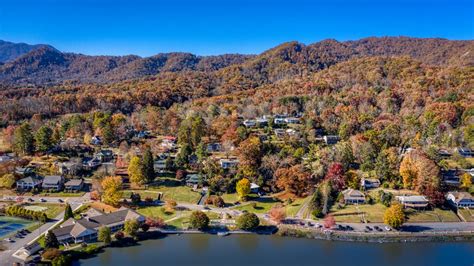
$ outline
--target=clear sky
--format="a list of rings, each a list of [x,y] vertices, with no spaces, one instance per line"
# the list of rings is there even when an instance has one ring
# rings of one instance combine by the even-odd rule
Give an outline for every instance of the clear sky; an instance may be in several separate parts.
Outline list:
[[[439,37],[451,39],[474,39],[474,0],[278,0],[124,0],[0,0],[0,39],[16,42],[51,44],[60,50],[94,55],[101,54],[115,55],[134,54],[149,56],[160,52],[183,51],[203,55],[229,53],[259,53],[283,42],[296,40],[307,44],[329,38],[340,40],[352,40],[370,36],[390,36]]]

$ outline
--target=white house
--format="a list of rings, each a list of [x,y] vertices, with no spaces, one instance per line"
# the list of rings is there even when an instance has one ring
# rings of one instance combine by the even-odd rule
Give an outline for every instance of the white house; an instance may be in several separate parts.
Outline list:
[[[361,186],[365,188],[366,189],[376,188],[380,186],[380,182],[379,179],[374,179],[362,178],[361,181]]]
[[[238,165],[239,161],[236,159],[221,159],[219,162],[221,168],[226,169],[234,168]]]
[[[247,127],[255,127],[257,123],[255,120],[244,120],[243,123],[244,126]]]
[[[343,191],[342,192],[344,198],[344,202],[347,204],[361,204],[365,203],[365,196],[361,191],[353,189],[347,189]]]
[[[428,206],[429,202],[426,198],[427,197],[423,196],[419,195],[421,196],[397,196],[396,198],[404,207],[417,208],[424,208]]]

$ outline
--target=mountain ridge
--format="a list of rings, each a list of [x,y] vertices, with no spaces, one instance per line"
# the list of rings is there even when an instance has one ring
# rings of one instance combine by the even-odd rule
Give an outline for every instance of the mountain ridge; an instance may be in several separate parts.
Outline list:
[[[57,85],[65,82],[82,83],[111,83],[131,79],[137,79],[155,75],[166,72],[200,71],[205,72],[219,72],[223,79],[238,77],[242,79],[244,84],[253,83],[259,84],[268,83],[295,76],[300,76],[321,70],[338,63],[355,57],[376,56],[408,56],[430,65],[446,65],[469,66],[474,65],[474,41],[455,41],[438,38],[382,37],[369,37],[358,40],[341,42],[333,39],[328,39],[307,45],[294,41],[281,44],[256,55],[227,54],[214,56],[200,56],[189,53],[162,53],[148,57],[140,57],[135,55],[117,56],[91,56],[73,53],[63,53],[50,46],[43,46],[24,54],[12,61],[0,65],[0,84],[8,86],[22,86],[30,84],[42,86]]]

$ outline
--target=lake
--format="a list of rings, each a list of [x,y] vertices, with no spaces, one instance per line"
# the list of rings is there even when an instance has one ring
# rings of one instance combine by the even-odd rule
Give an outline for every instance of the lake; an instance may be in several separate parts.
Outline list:
[[[2,216],[0,216],[0,238],[6,237],[12,233],[16,232],[18,230],[26,227],[32,224],[33,222],[28,220],[14,217]]]
[[[140,242],[137,246],[122,248],[109,248],[95,257],[77,262],[73,265],[85,265],[89,266],[102,265],[126,266],[133,265],[228,265],[232,266],[265,265],[289,265],[293,266],[316,265],[401,265],[405,266],[414,265],[451,265],[463,265],[470,266],[474,265],[474,242],[437,242],[415,243],[383,243],[336,242],[317,240],[261,235],[235,235],[224,237],[202,234],[188,235],[172,235],[159,239]]]

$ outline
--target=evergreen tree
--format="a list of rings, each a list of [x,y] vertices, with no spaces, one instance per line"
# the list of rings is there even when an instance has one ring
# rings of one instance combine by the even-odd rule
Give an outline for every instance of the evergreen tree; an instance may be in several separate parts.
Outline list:
[[[45,152],[49,150],[53,147],[53,141],[52,139],[53,131],[47,126],[44,125],[40,127],[36,133],[35,139],[36,141],[36,150],[40,152]]]
[[[71,206],[68,204],[66,204],[64,215],[64,221],[68,220],[69,218],[73,218],[74,216]]]
[[[178,155],[176,157],[176,165],[181,168],[185,168],[189,162],[189,157],[192,153],[192,149],[190,145],[186,143],[180,148]]]
[[[45,249],[52,248],[59,248],[59,242],[56,237],[54,233],[50,230],[51,231],[48,231],[45,237],[44,246]]]
[[[106,227],[107,226],[103,226],[99,228],[98,233],[98,240],[103,242],[108,245],[109,244],[111,243],[111,232],[110,228]]]
[[[150,148],[146,148],[145,152],[144,152],[142,164],[143,169],[143,173],[147,181],[147,182],[151,182],[155,179],[154,162],[153,156]]]
[[[114,141],[114,132],[112,127],[110,123],[111,122],[106,122],[106,123],[102,128],[102,136],[104,143],[109,145],[110,144]]]
[[[32,134],[30,125],[27,123],[23,123],[23,124],[16,128],[14,134],[14,140],[15,138],[14,145],[15,149],[18,153],[25,154],[31,154],[34,150],[34,139],[33,134]]]

